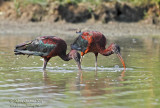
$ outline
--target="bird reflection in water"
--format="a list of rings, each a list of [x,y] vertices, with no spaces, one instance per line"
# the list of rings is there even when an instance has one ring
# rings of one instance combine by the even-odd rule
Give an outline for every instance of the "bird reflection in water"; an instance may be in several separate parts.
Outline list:
[[[106,78],[108,77],[103,78],[105,77],[101,78],[103,77],[98,77],[98,75],[97,71],[95,71],[94,78],[91,78],[91,80],[89,80],[86,78],[85,77],[83,74],[85,73],[83,72],[79,72],[77,75],[76,88],[74,89],[78,89],[76,90],[80,91],[80,95],[83,96],[87,97],[98,96],[107,94],[111,94],[119,91],[118,89],[116,90],[115,91],[114,87],[120,87],[125,85],[122,83],[121,82],[125,80],[123,79],[125,75],[125,70],[121,72],[120,76],[115,77],[117,78],[110,77]]]
[[[69,95],[64,93],[67,93],[72,94],[78,96],[77,99],[80,95],[80,97],[84,97],[87,98],[86,103],[89,103],[94,101],[94,99],[90,98],[89,99],[86,97],[103,96],[107,94],[113,94],[119,92],[121,92],[122,89],[117,89],[117,87],[122,87],[126,85],[122,83],[124,81],[125,71],[122,71],[121,74],[119,72],[115,75],[115,72],[113,77],[112,75],[109,75],[113,73],[108,72],[108,74],[104,74],[109,76],[102,77],[101,74],[103,73],[98,73],[96,70],[95,73],[91,75],[93,75],[93,77],[87,75],[91,74],[90,73],[82,71],[78,71],[77,73],[77,77],[74,76],[76,75],[71,76],[68,78],[62,81],[63,80],[56,80],[52,79],[47,75],[47,71],[44,71],[43,74],[44,86],[45,84],[44,92],[47,93],[56,93],[60,94]],[[78,91],[78,95],[77,92],[74,91]],[[70,74],[69,72],[68,74]],[[76,94],[74,94],[75,92]],[[63,92],[64,91],[66,92]]]

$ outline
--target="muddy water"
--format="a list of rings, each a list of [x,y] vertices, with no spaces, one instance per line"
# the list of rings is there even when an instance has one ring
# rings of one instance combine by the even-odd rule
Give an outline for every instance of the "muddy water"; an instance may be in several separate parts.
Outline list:
[[[126,71],[122,76],[123,69],[122,65],[118,58],[114,55],[106,57],[99,55],[98,60],[98,70],[96,73],[94,70],[94,60],[95,62],[94,54],[88,54],[84,56],[82,64],[83,74],[79,73],[76,66],[75,62],[72,60],[68,62],[62,61],[59,57],[55,57],[51,59],[47,67],[46,73],[42,71],[42,60],[40,57],[36,57],[32,56],[28,58],[25,56],[15,56],[13,52],[14,46],[19,43],[24,41],[32,39],[36,37],[27,37],[5,36],[1,36],[0,39],[0,107],[29,107],[68,108],[93,108],[91,107],[99,108],[97,107],[106,108],[139,108],[143,107],[147,108],[160,107],[160,40],[160,36],[132,37],[121,37],[109,38],[110,42],[114,42],[119,44],[121,48],[122,55],[127,67]],[[68,46],[72,40],[68,39],[67,42]]]

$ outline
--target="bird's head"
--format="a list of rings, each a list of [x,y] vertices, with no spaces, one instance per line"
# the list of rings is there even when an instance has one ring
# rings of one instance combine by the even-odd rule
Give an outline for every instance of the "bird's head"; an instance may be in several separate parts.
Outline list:
[[[69,54],[70,58],[74,59],[76,62],[78,66],[79,70],[81,70],[81,64],[80,59],[81,57],[79,53],[77,53],[79,52],[75,50],[71,50]]]
[[[112,43],[111,47],[111,51],[116,54],[120,53],[120,46],[114,43]]]
[[[111,51],[117,55],[123,65],[123,66],[125,70],[125,64],[120,52],[120,46],[114,43],[112,44],[111,45]]]

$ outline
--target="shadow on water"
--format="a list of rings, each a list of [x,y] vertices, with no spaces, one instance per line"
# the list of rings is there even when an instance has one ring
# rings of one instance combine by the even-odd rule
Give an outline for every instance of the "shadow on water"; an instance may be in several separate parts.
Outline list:
[[[13,52],[14,46],[20,42],[33,39],[34,37],[14,37],[1,36],[0,41],[0,105],[3,107],[7,107],[10,105],[17,105],[14,100],[23,99],[34,99],[32,100],[39,99],[42,101],[44,101],[39,104],[44,107],[50,107],[54,106],[59,108],[60,107],[81,107],[85,108],[92,107],[103,107],[101,108],[110,107],[126,108],[135,107],[160,107],[160,78],[159,80],[160,74],[159,75],[160,65],[160,39],[158,36],[138,37],[120,37],[109,39],[111,41],[108,43],[115,42],[121,46],[121,52],[127,68],[125,74],[123,71],[123,67],[121,63],[118,58],[114,55],[106,57],[99,55],[98,60],[98,72],[95,71],[94,63],[95,61],[94,54],[90,53],[84,56],[82,66],[83,71],[81,72],[78,71],[75,62],[72,60],[68,62],[63,61],[58,57],[52,58],[48,64],[46,72],[42,71],[42,64],[43,62],[41,58],[32,56],[28,58],[25,56],[15,56]],[[34,103],[33,106],[38,104]],[[6,45],[6,40],[8,41]]]

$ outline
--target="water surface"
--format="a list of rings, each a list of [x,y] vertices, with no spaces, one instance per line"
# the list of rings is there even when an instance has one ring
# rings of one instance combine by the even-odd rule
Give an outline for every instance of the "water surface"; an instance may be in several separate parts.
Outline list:
[[[42,71],[42,67],[43,59],[39,57],[30,56],[28,59],[27,56],[15,56],[13,52],[15,45],[28,40],[34,39],[36,37],[12,36],[1,36],[0,40],[0,103],[1,107],[5,107],[28,106],[36,107],[71,108],[115,108],[156,108],[160,107],[160,72],[159,74],[160,66],[160,36],[152,36],[140,37],[136,36],[130,37],[109,37],[109,43],[114,42],[121,46],[121,52],[127,68],[125,73],[121,75],[123,71],[123,67],[116,55],[112,55],[108,57],[105,57],[101,55],[98,56],[98,70],[99,71],[95,72],[94,63],[95,59],[94,54],[90,53],[84,56],[82,64],[83,74],[79,73],[77,66],[73,60],[66,62],[57,57],[52,58],[48,64],[46,72]],[[69,45],[74,40],[68,39],[67,44]]]

